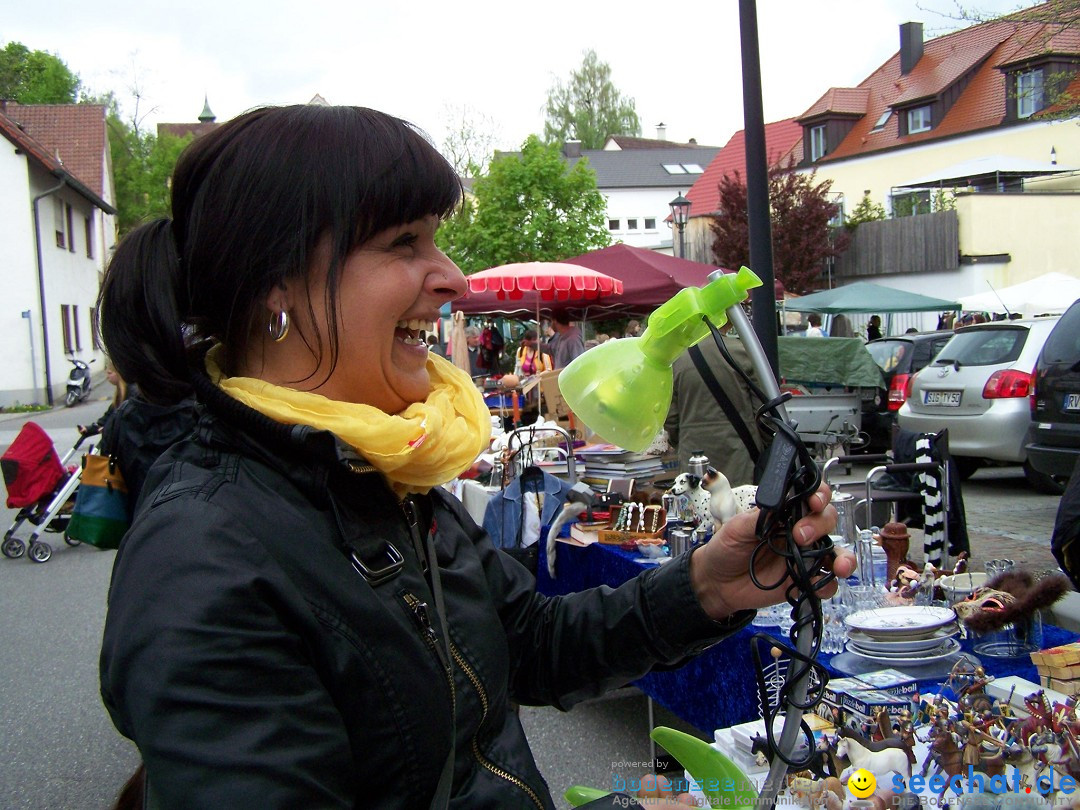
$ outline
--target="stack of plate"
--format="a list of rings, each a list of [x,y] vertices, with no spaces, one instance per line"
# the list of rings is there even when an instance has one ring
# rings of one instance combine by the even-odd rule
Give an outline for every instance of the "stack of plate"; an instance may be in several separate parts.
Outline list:
[[[960,643],[954,637],[958,632],[955,613],[951,608],[931,606],[895,606],[859,611],[844,618],[849,630],[846,650],[859,658],[871,660],[887,666],[921,666],[942,660],[960,651]]]

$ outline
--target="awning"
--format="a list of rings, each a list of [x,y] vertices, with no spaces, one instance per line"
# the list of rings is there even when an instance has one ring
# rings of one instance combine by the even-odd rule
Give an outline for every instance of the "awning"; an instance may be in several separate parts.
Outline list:
[[[934,187],[951,188],[959,186],[981,186],[998,183],[1004,180],[1040,176],[1075,171],[1075,169],[1048,162],[1042,162],[1009,156],[991,155],[964,161],[902,183],[895,184],[892,188],[921,188]]]

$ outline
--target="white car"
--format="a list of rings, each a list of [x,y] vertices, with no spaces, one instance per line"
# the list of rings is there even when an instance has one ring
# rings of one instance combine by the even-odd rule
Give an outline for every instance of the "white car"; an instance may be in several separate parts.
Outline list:
[[[898,413],[898,424],[903,429],[923,433],[935,433],[947,427],[950,454],[955,458],[962,476],[966,477],[987,463],[1023,464],[1029,483],[1039,491],[1061,493],[1060,483],[1031,467],[1027,460],[1026,437],[1031,421],[1030,397],[1034,370],[1042,347],[1060,315],[1030,319],[997,321],[961,328],[940,351],[933,362],[911,378],[909,395]]]

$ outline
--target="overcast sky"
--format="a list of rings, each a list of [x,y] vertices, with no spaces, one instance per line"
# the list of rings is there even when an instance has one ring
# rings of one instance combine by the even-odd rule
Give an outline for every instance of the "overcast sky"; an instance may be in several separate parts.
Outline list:
[[[12,41],[58,54],[92,91],[112,90],[127,105],[137,76],[148,123],[194,121],[202,109],[204,92],[220,122],[259,104],[307,102],[316,92],[332,103],[374,107],[412,120],[441,145],[448,121],[464,110],[471,120],[492,120],[498,148],[516,149],[531,132],[541,133],[547,91],[581,65],[584,52],[591,47],[612,69],[613,82],[621,93],[634,99],[645,137],[655,137],[655,124],[665,122],[669,139],[721,146],[743,125],[738,0],[654,2],[585,0],[531,4],[482,0],[383,2],[348,0],[191,0],[181,3],[147,0],[23,2],[0,23],[0,44]],[[927,38],[960,28],[953,0],[757,0],[765,119],[770,122],[804,112],[828,86],[854,86],[898,50],[898,24],[923,21]],[[1033,4],[1022,0],[964,0],[982,12],[998,13]]]

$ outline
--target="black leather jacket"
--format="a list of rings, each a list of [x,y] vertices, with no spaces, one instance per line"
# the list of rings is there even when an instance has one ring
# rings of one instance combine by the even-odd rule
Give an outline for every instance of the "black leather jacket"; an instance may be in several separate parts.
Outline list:
[[[150,469],[134,522],[115,560],[101,660],[101,693],[118,729],[138,744],[154,793],[165,808],[428,808],[452,742],[455,750],[452,808],[553,807],[510,701],[563,707],[634,679],[658,664],[674,664],[720,639],[748,620],[749,612],[728,623],[712,623],[700,609],[690,589],[687,556],[613,590],[589,591],[562,598],[541,597],[527,571],[493,546],[457,501],[441,490],[400,503],[381,476],[329,433],[273,423],[222,394],[211,407],[225,415],[203,414],[193,436],[178,443]],[[435,551],[449,628],[449,659],[425,551],[429,535]]]

